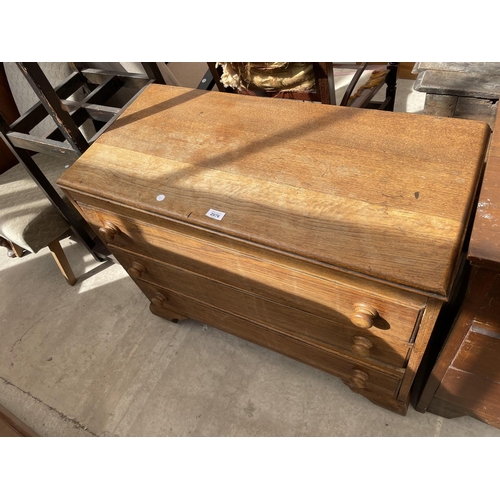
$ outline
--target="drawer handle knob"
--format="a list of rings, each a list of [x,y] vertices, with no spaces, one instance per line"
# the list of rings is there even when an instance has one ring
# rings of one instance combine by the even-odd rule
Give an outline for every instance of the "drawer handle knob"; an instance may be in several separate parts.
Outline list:
[[[351,322],[356,326],[360,328],[368,329],[372,327],[374,323],[374,321],[377,317],[378,313],[376,309],[370,306],[363,304],[356,304],[354,313],[350,317]]]
[[[162,293],[158,292],[152,297],[151,301],[155,306],[160,307],[164,307],[167,300],[167,299]]]
[[[119,234],[120,230],[116,225],[110,222],[105,222],[103,226],[99,228],[99,234],[107,240],[113,240],[117,234]]]
[[[351,347],[351,351],[356,354],[362,357],[370,357],[370,350],[373,346],[373,343],[368,339],[364,337],[360,336],[353,336],[353,344]]]
[[[128,270],[129,275],[137,279],[141,278],[142,275],[146,272],[146,268],[141,264],[138,262],[134,261],[131,266]]]
[[[353,369],[353,373],[351,377],[350,378],[350,382],[353,386],[358,388],[363,389],[366,387],[366,383],[369,379],[369,375],[365,372],[357,369]]]

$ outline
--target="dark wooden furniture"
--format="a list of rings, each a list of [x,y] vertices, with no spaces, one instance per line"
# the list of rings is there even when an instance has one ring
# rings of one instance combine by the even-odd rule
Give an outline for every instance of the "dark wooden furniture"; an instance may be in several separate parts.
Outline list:
[[[12,94],[10,90],[3,63],[0,63],[0,116],[2,116],[6,122],[10,123],[14,121],[19,117],[19,113],[15,104]],[[6,144],[2,141],[0,141],[0,174],[17,164],[17,160]]]
[[[0,404],[0,438],[11,437],[38,437],[38,434],[36,433],[29,427],[17,417],[4,407]]]
[[[239,95],[154,85],[148,87],[109,129],[61,176],[59,184],[151,302],[151,312],[174,322],[191,317],[340,377],[350,388],[386,408],[405,415],[413,379],[443,303],[451,296],[459,266],[461,251],[490,133],[486,123],[331,106],[322,106],[291,100],[250,98]]]
[[[22,257],[26,251],[36,252],[43,247],[48,246],[57,264],[68,284],[73,285],[77,281],[61,246],[59,240],[68,235],[69,225],[58,215],[45,197],[42,191],[32,190],[33,182],[27,172],[22,166],[18,165],[18,161],[5,142],[0,141],[0,210],[2,214],[0,221],[0,246],[5,247],[9,257]],[[9,123],[15,122],[19,115],[6,75],[3,63],[0,63],[0,115]],[[38,163],[43,169],[44,176],[51,178],[55,182],[53,165],[46,165],[43,161]],[[18,228],[21,235],[25,230],[28,245],[22,246],[23,241],[19,241],[12,233],[16,233]],[[22,219],[23,228],[19,227],[19,219]],[[12,236],[9,240],[4,237],[8,233]],[[10,189],[12,185],[16,185],[15,189]]]
[[[324,104],[336,104],[358,108],[382,109],[393,112],[395,100],[398,69],[399,63],[395,62],[386,63],[386,74],[379,78],[376,83],[366,88],[360,88],[359,92],[353,93],[359,80],[365,71],[371,71],[380,69],[381,64],[365,62],[359,63],[352,63],[312,62],[315,85],[314,89],[308,92],[300,91],[266,91],[250,87],[246,94],[264,97],[276,97],[289,99],[320,102]],[[206,82],[199,88],[210,89],[215,85],[220,92],[236,93],[234,89],[224,86],[221,80],[222,68],[213,62],[207,62],[209,70],[205,76]],[[352,79],[348,85],[340,102],[336,103],[334,70],[339,68],[355,70]],[[376,102],[373,98],[385,84],[387,84],[385,100]]]
[[[75,66],[75,71],[54,89],[38,64],[32,63],[16,63],[40,101],[10,125],[6,135],[12,145],[18,148],[58,156],[65,155],[72,162],[83,153],[140,92],[144,88],[153,82],[164,83],[160,73],[152,71],[152,65],[143,63],[148,74],[119,73]],[[45,137],[30,136],[30,131],[48,115],[54,119],[54,129]],[[91,121],[97,132],[87,140],[79,128],[87,121]],[[80,96],[72,101],[68,99],[76,95]]]
[[[493,128],[497,112],[500,92],[500,63],[496,62],[417,62],[412,72],[418,75],[414,89],[426,93],[424,113],[436,116],[454,117],[485,121]]]
[[[471,275],[466,295],[455,323],[442,349],[420,397],[416,403],[416,409],[423,412],[428,411],[447,417],[470,415],[500,429],[500,118],[497,117],[489,152],[488,159],[481,190],[468,253],[468,258],[472,266]]]

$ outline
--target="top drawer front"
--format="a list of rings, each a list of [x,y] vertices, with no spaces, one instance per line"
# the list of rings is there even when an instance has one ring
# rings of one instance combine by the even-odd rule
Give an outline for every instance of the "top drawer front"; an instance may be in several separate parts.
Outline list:
[[[208,238],[204,240],[184,235],[174,231],[147,224],[122,216],[80,205],[86,219],[107,242],[126,250],[170,263],[176,266],[252,293],[313,314],[337,321],[342,320],[352,326],[350,318],[357,314],[357,320],[370,328],[370,332],[380,335],[389,335],[405,341],[410,341],[419,320],[422,308],[412,304],[390,301],[372,292],[373,284],[367,281],[362,288],[354,288],[344,285],[333,271],[331,280],[257,257],[230,249],[210,242]],[[367,311],[375,312],[373,319],[367,316]]]

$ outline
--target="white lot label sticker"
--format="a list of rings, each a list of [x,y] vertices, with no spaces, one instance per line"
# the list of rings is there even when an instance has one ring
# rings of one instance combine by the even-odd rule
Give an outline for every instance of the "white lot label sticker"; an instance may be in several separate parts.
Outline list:
[[[205,215],[209,217],[218,220],[223,220],[221,219],[225,216],[225,212],[218,211],[213,209],[210,209]]]

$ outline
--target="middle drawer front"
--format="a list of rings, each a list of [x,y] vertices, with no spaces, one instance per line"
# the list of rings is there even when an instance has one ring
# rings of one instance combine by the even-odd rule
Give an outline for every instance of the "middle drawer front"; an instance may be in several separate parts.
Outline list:
[[[110,248],[117,259],[133,278],[142,280],[194,299],[203,303],[242,317],[260,325],[317,345],[339,349],[354,357],[385,363],[398,368],[405,366],[411,348],[408,343],[391,338],[384,338],[365,330],[330,320],[256,295],[165,263],[161,263],[141,256],[130,254],[110,245]]]

